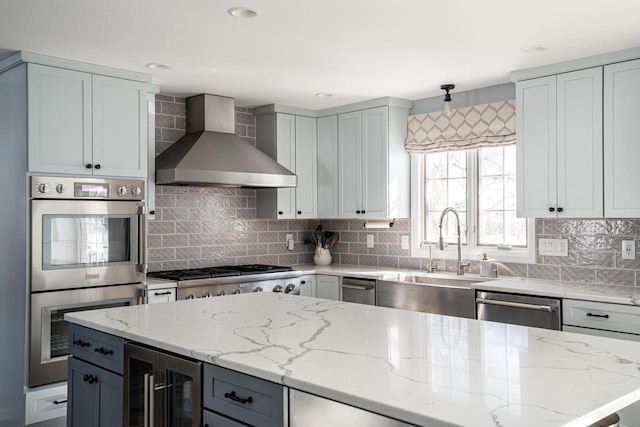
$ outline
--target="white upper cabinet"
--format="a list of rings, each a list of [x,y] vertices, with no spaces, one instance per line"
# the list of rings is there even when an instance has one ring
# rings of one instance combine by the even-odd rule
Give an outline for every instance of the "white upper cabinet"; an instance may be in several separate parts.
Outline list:
[[[605,176],[605,216],[609,218],[640,217],[640,168],[638,164],[640,157],[640,59],[606,66],[604,68],[604,154]]]
[[[317,123],[317,218],[338,218],[338,119],[336,115],[319,118]]]
[[[383,106],[339,115],[338,119],[339,195],[339,218],[409,218],[410,169],[408,154],[405,149],[404,144],[406,138],[408,110],[400,108]]]
[[[256,116],[257,131],[256,144],[258,148],[273,158],[280,164],[295,173],[298,178],[297,188],[281,188],[257,189],[257,218],[289,219],[302,218],[315,218],[317,214],[316,186],[317,182],[317,140],[316,119],[312,118],[280,113],[272,113]]]
[[[41,173],[61,173],[137,177],[147,177],[147,98],[148,84],[96,75],[88,73],[28,63],[29,171]]]
[[[86,168],[86,164],[92,164],[92,83],[90,74],[63,69],[33,64],[28,64],[28,106],[29,170],[33,172],[45,172],[83,174],[92,175],[92,168]]]
[[[298,185],[295,192],[296,218],[317,218],[317,122],[315,118],[296,116],[295,151],[296,173],[298,180]]]
[[[519,217],[554,218],[570,218],[603,217],[603,176],[602,111],[602,67],[589,69],[519,82],[516,86],[517,134],[517,209]]]
[[[147,99],[146,86],[136,82],[94,75],[93,80],[93,157],[94,169],[101,165],[100,171],[96,172],[103,175],[147,177]]]

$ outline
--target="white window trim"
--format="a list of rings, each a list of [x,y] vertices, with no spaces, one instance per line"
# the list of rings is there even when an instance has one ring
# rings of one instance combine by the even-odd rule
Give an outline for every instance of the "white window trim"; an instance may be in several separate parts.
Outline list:
[[[428,245],[421,246],[425,232],[425,201],[423,196],[425,191],[424,166],[424,155],[411,155],[411,246],[411,257],[429,258],[430,252]],[[470,247],[462,245],[462,259],[468,261],[481,261],[483,253],[487,253],[489,259],[502,262],[525,263],[535,263],[535,221],[527,218],[527,248],[513,248],[505,250],[487,246]],[[431,254],[433,259],[457,259],[457,245],[449,244],[444,251],[440,251],[437,246],[437,242],[432,242]],[[475,166],[473,166],[471,173],[475,173]],[[470,228],[476,224],[469,224]]]

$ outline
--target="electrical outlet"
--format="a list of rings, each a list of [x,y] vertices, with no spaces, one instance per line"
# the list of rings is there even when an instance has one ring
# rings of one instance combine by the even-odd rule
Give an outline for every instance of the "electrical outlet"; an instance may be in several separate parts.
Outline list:
[[[635,260],[635,241],[629,240],[623,240],[622,243],[622,259],[633,260]]]
[[[367,248],[373,248],[374,246],[374,235],[372,234],[367,234]]]
[[[401,246],[403,250],[408,250],[409,248],[409,236],[407,235],[403,235],[401,238]]]
[[[288,242],[293,239],[293,234],[286,234],[285,241],[285,242],[288,246]]]

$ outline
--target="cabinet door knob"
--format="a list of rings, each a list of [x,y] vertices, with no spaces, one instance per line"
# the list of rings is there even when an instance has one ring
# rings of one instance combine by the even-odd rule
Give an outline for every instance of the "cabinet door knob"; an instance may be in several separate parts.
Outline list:
[[[93,167],[96,169],[100,169],[101,167],[101,165],[99,164],[97,164]]]
[[[306,284],[306,281],[301,281],[300,283],[303,285],[304,284]]]
[[[549,208],[549,212],[554,212],[555,210],[555,208],[551,207]]]
[[[558,207],[557,211],[559,212],[563,212],[563,208],[562,207]]]
[[[150,216],[151,215],[155,215],[155,211],[154,210],[150,210],[152,211],[149,211]]]
[[[358,210],[357,209],[356,214],[360,214],[361,212],[362,211]]]
[[[85,168],[90,169],[94,166],[91,164],[87,164],[86,163]]]
[[[279,211],[278,213],[279,215],[283,215],[283,211]]]
[[[298,210],[300,211],[297,211],[297,214],[300,215],[302,214],[302,211]]]
[[[362,214],[365,214],[367,212],[364,210],[362,210]]]

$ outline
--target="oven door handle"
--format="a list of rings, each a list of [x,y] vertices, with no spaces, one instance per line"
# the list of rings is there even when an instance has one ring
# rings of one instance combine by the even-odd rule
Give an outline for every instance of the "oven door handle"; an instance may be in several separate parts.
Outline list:
[[[142,273],[146,275],[147,271],[146,248],[146,237],[147,215],[147,207],[144,203],[138,204],[138,261],[137,270]]]

